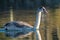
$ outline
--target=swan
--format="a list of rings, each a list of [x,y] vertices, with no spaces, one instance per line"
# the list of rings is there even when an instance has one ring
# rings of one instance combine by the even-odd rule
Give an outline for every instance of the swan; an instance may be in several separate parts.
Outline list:
[[[36,14],[36,21],[34,25],[35,26],[32,26],[29,24],[25,22],[21,21],[14,21],[13,18],[14,20],[13,15],[13,10],[11,8],[10,13],[10,22],[7,22],[4,26],[4,28],[0,28],[0,32],[4,32],[7,37],[22,37],[20,38],[25,37],[26,37],[26,36],[31,34],[33,32],[37,33],[36,34],[36,40],[42,40],[41,35],[39,31],[39,27],[41,22],[41,18],[42,12],[46,12],[47,13],[46,9],[44,8],[46,7],[40,7],[42,8],[38,8]]]

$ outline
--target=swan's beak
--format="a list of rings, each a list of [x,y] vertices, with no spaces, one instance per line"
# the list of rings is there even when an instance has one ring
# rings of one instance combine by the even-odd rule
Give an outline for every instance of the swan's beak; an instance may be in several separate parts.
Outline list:
[[[48,13],[45,7],[42,7],[44,12],[47,13]]]

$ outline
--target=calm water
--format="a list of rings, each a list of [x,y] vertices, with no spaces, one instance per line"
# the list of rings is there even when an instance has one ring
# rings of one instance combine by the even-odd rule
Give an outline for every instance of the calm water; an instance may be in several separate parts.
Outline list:
[[[58,36],[56,35],[60,35],[59,33],[57,34],[57,28],[59,28],[60,24],[60,10],[59,12],[60,9],[55,9],[57,10],[48,10],[48,12],[49,12],[47,16],[48,16],[47,19],[47,23],[42,23],[44,22],[41,23],[40,30],[42,37],[43,40],[45,40],[47,37],[47,40],[57,40],[58,38]],[[14,11],[14,20],[17,21],[23,21],[28,23],[33,26],[35,22],[35,15],[36,15],[35,11],[29,10],[25,11],[27,10],[17,10],[19,11]],[[36,40],[36,36],[35,33],[31,33],[33,34],[26,36],[28,37],[20,38],[10,38],[5,36],[4,33],[0,33],[0,40]],[[10,14],[9,16],[9,11],[7,12],[0,12],[4,14],[0,14],[0,26],[3,27],[2,25],[10,20],[9,18]],[[45,27],[46,25],[47,27],[46,29]],[[46,30],[47,29],[47,32]],[[54,34],[55,34],[55,35],[54,36]],[[47,36],[46,37],[46,35],[47,35]],[[2,37],[1,38],[1,36],[2,36]]]

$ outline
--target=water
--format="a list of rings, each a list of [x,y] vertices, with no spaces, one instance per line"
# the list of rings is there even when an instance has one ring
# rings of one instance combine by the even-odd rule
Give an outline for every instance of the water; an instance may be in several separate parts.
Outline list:
[[[0,28],[0,32],[4,32],[3,33],[5,32],[4,28]]]
[[[54,40],[53,38],[55,38],[54,34],[57,34],[58,36],[56,38],[59,38],[60,37],[60,34],[58,29],[60,28],[60,9],[56,9],[56,10],[50,10],[50,9],[48,10],[48,17],[47,17],[47,21],[48,23],[46,24],[47,25],[47,40]],[[35,16],[36,14],[35,14],[35,10],[33,11],[32,10],[27,10],[27,11],[26,10],[17,10],[17,11],[14,11],[15,14],[14,14],[14,19],[15,21],[23,21],[28,23],[33,26],[35,22]],[[1,40],[36,40],[36,34],[34,33],[31,34],[31,35],[28,36],[23,38],[9,38],[9,37],[7,37],[4,35],[4,33],[0,33],[0,38]],[[2,13],[0,18],[0,25],[1,25],[1,27],[3,27],[2,24],[4,24],[4,23],[9,22],[10,19],[9,19],[9,12],[6,12],[6,15],[4,11],[3,14]],[[45,31],[44,30],[45,30],[45,27],[44,26],[43,23],[41,23],[40,31],[42,36],[42,40],[45,40],[46,37],[45,36]],[[53,31],[58,31],[56,33],[53,34]],[[3,36],[1,37],[1,36]],[[4,15],[3,14],[4,14]],[[2,15],[3,15],[3,16]],[[57,29],[57,30],[56,29]]]

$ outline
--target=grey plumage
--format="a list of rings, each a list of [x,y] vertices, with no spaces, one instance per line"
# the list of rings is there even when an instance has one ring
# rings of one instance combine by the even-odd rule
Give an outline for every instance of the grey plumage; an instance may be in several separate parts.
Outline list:
[[[24,36],[22,37],[28,36],[26,34],[30,35],[29,32],[30,34],[33,30],[33,26],[32,26],[25,22],[19,21],[21,22],[15,21],[11,22],[9,22],[4,25],[6,32],[5,31],[6,36],[15,37],[19,37],[17,36],[21,37]]]

